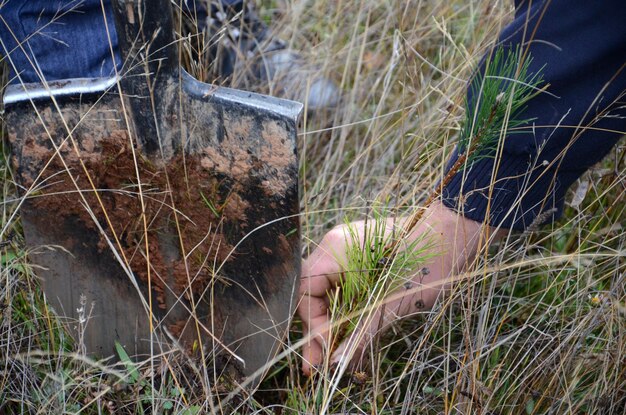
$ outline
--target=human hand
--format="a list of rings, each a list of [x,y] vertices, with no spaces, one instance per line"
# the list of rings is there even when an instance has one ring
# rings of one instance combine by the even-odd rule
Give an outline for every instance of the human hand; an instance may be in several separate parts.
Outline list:
[[[308,340],[303,349],[302,371],[309,376],[314,367],[323,363],[337,363],[345,359],[352,365],[361,360],[365,353],[366,347],[376,335],[382,332],[398,319],[431,308],[440,294],[450,283],[450,277],[462,271],[475,257],[480,245],[485,245],[486,238],[481,238],[486,227],[480,223],[467,219],[439,203],[434,203],[424,211],[423,219],[407,237],[407,245],[417,250],[427,243],[435,255],[411,274],[411,282],[392,294],[366,316],[362,318],[351,336],[338,345],[331,356],[327,355],[332,349],[330,333],[330,294],[341,282],[348,263],[347,252],[356,241],[363,248],[366,223],[362,221],[354,222],[350,225],[357,238],[349,237],[346,225],[338,226],[326,234],[318,246],[303,263],[298,311],[303,323],[304,335]],[[390,233],[394,227],[400,228],[405,220],[388,218],[385,232]],[[428,242],[419,236],[429,234]],[[495,236],[486,232],[484,236]]]

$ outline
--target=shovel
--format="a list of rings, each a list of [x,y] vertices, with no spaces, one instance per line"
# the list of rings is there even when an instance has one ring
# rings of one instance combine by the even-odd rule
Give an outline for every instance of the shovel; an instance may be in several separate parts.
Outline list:
[[[8,86],[4,99],[15,178],[22,193],[20,210],[25,238],[48,302],[72,330],[78,346],[95,357],[119,356],[119,346],[137,359],[169,352],[173,348],[203,360],[207,366],[240,378],[262,372],[283,342],[295,304],[300,263],[296,131],[302,104],[198,82],[179,67],[179,49],[175,40],[170,0],[135,1],[113,0],[113,9],[124,69],[111,79],[75,79],[39,84]]]

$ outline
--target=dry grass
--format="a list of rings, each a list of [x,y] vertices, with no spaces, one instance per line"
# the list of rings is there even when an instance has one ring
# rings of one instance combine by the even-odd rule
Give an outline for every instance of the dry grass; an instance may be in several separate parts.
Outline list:
[[[601,164],[582,177],[569,196],[565,217],[557,223],[521,235],[511,234],[469,270],[472,275],[432,310],[396,326],[372,356],[372,374],[361,380],[327,371],[310,380],[300,375],[297,343],[301,338],[296,320],[283,356],[252,397],[231,384],[220,391],[201,368],[181,357],[173,357],[167,366],[152,362],[112,364],[83,357],[77,342],[67,338],[60,321],[44,302],[20,235],[19,218],[13,215],[17,200],[4,145],[1,168],[3,192],[1,232],[0,413],[214,413],[495,414],[626,414],[626,240],[624,232],[626,175],[623,146],[618,148]],[[345,94],[337,110],[306,115],[299,134],[302,220],[305,256],[328,229],[346,219],[363,218],[375,200],[405,212],[420,204],[441,175],[463,117],[462,100],[469,73],[512,13],[509,2],[473,1],[291,1],[263,1],[262,15],[273,20],[277,33],[312,63],[303,69],[302,79],[321,72],[335,81]],[[191,41],[186,59],[192,72],[210,74],[211,68]],[[260,91],[273,92],[275,86],[258,86]]]

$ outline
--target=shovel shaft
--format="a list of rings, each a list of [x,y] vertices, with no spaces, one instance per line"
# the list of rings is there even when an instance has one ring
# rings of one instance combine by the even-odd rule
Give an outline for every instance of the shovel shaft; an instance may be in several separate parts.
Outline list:
[[[113,8],[121,55],[125,62],[125,66],[130,73],[148,73],[155,77],[161,74],[170,75],[178,71],[179,65],[178,47],[175,41],[173,20],[170,0],[113,0]]]
[[[160,127],[157,120],[161,118],[156,103],[164,98],[160,96],[168,81],[179,78],[179,52],[175,41],[173,20],[170,0],[113,0],[113,11],[120,53],[123,60],[120,83],[122,93],[127,97],[132,114],[133,122],[131,129],[132,135],[146,153],[156,153],[159,148]]]

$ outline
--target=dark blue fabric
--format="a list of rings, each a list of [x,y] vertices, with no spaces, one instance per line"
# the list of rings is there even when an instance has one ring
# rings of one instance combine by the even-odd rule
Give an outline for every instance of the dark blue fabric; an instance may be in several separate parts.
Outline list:
[[[622,0],[544,0],[540,1],[517,1],[515,19],[499,35],[499,45],[510,50],[519,46],[526,49],[532,58],[531,73],[541,70],[550,94],[541,94],[531,101],[520,119],[534,119],[528,133],[511,135],[505,138],[501,159],[483,158],[457,174],[443,190],[443,203],[472,219],[494,225],[523,230],[534,222],[539,215],[543,222],[555,219],[562,213],[565,193],[574,181],[591,166],[603,158],[626,131],[626,67],[626,1]],[[455,151],[448,168],[456,161],[457,155]],[[494,166],[498,167],[493,176]]]
[[[11,83],[19,82],[15,70],[16,68],[23,83],[41,82],[41,75],[47,80],[109,76],[114,73],[109,44],[100,0],[6,0],[0,8],[0,15],[3,20],[0,24],[0,39],[2,43],[2,55],[9,58],[9,67],[11,71]],[[115,32],[111,7],[106,7],[106,18],[110,29],[111,43],[117,47],[117,38]],[[115,61],[122,62],[118,53]]]
[[[41,75],[48,81],[62,79],[111,76],[114,72],[109,44],[113,45],[116,61],[120,65],[121,59],[117,50],[117,38],[109,0],[104,0],[105,12],[103,16],[101,0],[2,0],[0,4],[0,38],[2,42],[1,55],[5,56],[10,55],[9,63],[11,83],[19,82],[15,69],[19,72],[21,81],[25,83],[41,82]],[[207,12],[202,2],[194,0],[183,0],[182,8],[195,16],[201,26],[206,22]],[[213,8],[227,7],[237,12],[243,8],[244,0],[218,0],[211,3]],[[104,17],[105,15],[111,39],[109,43]]]

